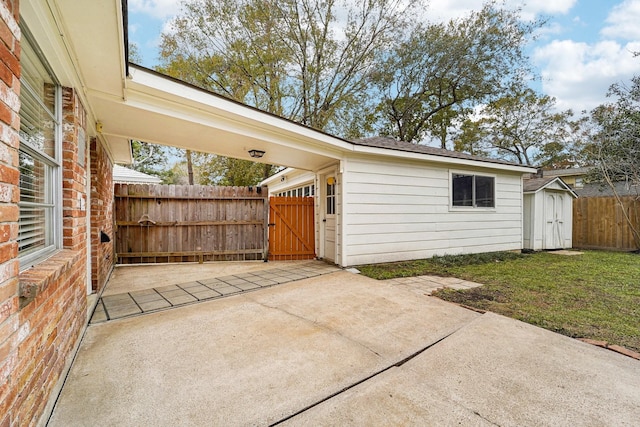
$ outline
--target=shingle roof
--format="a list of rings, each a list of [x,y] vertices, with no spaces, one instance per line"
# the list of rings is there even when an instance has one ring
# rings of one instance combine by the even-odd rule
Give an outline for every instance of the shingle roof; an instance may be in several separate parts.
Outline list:
[[[113,170],[113,181],[121,183],[135,183],[154,184],[158,184],[163,183],[161,179],[157,177],[130,169],[119,165],[114,165]]]
[[[594,167],[589,166],[585,167],[571,168],[563,169],[543,170],[543,176],[555,177],[556,176],[565,176],[584,175],[588,174]]]
[[[523,182],[523,192],[534,192],[540,189],[552,181],[556,179],[556,177],[545,177],[541,178],[535,178],[525,179]]]
[[[439,156],[459,159],[479,161],[487,163],[491,163],[514,166],[527,166],[500,160],[482,157],[460,152],[443,149],[429,146],[400,141],[390,137],[380,136],[376,137],[357,139],[350,142],[357,145],[394,150]]]
[[[614,194],[611,188],[605,183],[586,183],[582,188],[574,188],[575,193],[580,197],[600,197],[613,196]],[[634,185],[630,185],[624,182],[615,183],[616,192],[621,196],[640,196],[640,187]]]

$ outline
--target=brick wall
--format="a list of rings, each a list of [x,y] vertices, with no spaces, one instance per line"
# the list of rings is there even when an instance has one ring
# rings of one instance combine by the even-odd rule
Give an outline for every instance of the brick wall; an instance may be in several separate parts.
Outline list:
[[[18,155],[19,139],[18,135],[19,123],[19,78],[20,74],[19,57],[19,48],[20,32],[17,21],[19,7],[11,1],[3,0],[0,4],[0,385],[0,426],[11,425],[10,407],[18,394],[15,375],[19,360],[20,321],[19,317],[18,276],[19,265],[17,259],[18,211],[19,189]]]
[[[114,237],[113,212],[114,188],[112,178],[112,172],[113,166],[104,148],[94,137],[91,142],[91,233],[92,252],[91,256],[92,280],[92,290],[98,292],[103,289],[113,268],[115,259],[114,250],[115,235]],[[109,237],[110,242],[101,242],[101,231]]]
[[[17,21],[19,14],[17,9],[18,1],[0,0],[0,385],[0,427],[36,425],[48,409],[49,399],[60,386],[59,380],[68,366],[87,319],[87,255],[86,242],[88,237],[86,213],[87,163],[84,145],[86,114],[72,89],[63,89],[63,183],[63,249],[48,259],[20,273],[17,253],[19,182],[18,164],[19,130],[19,41],[21,36]]]
[[[69,249],[86,252],[87,228],[87,219],[86,212],[87,196],[86,192],[87,184],[86,153],[85,144],[86,114],[73,89],[64,88],[62,95],[63,117],[63,139],[62,143],[63,159],[63,246]]]

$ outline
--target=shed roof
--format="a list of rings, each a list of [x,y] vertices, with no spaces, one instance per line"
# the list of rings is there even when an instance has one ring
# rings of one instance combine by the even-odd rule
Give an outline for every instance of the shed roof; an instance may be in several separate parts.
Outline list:
[[[572,190],[570,186],[565,183],[561,178],[557,177],[544,177],[542,178],[531,178],[523,180],[523,193],[535,193],[544,189],[554,187],[555,183],[556,190],[561,189],[565,190],[571,193],[574,198],[579,196]]]
[[[147,174],[137,171],[118,165],[114,165],[113,170],[113,181],[120,183],[137,183],[154,184],[158,184],[163,183],[161,179],[155,176]]]

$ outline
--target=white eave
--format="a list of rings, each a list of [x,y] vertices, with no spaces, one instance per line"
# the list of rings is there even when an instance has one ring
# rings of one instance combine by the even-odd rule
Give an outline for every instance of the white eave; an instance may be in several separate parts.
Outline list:
[[[536,169],[528,166],[511,164],[496,162],[492,162],[491,159],[481,160],[464,159],[442,155],[437,155],[381,148],[377,147],[371,147],[353,144],[352,152],[360,153],[411,160],[420,160],[438,164],[449,165],[457,167],[468,167],[485,168],[497,170],[521,173],[535,173]]]

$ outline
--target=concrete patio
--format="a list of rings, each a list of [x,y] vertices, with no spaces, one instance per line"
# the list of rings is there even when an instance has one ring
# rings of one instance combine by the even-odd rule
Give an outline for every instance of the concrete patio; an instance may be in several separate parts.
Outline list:
[[[416,286],[381,282],[344,271],[336,271],[173,308],[90,325],[48,425],[53,426],[90,426],[329,425],[635,425],[640,416],[640,361],[498,315],[473,312],[417,292]],[[279,267],[280,263],[247,264],[252,273]],[[136,274],[134,268],[116,271],[125,281]]]

